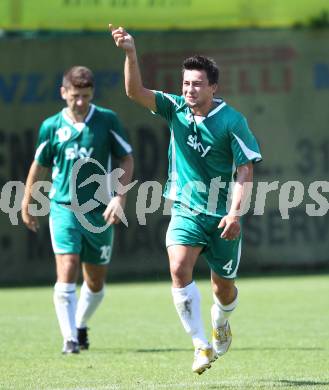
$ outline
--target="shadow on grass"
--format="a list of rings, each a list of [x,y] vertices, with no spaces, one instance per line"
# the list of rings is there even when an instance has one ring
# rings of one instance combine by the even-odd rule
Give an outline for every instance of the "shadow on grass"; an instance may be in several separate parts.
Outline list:
[[[113,353],[121,354],[124,353],[161,353],[182,352],[188,352],[193,351],[193,348],[147,348],[143,349],[125,348],[101,348],[103,349],[97,348],[93,348],[93,350],[98,352]]]
[[[237,351],[283,351],[287,350],[292,351],[322,351],[326,350],[325,348],[313,347],[244,347],[240,348],[239,347],[235,348],[230,349],[232,352]]]
[[[260,386],[265,386],[269,388],[279,388],[296,387],[294,388],[309,386],[317,386],[315,387],[325,386],[326,389],[329,384],[329,381],[323,381],[301,380],[289,380],[284,379],[280,380],[263,380],[257,381],[254,384],[242,383],[235,381],[231,383],[219,382],[219,384],[217,385],[208,384],[207,389],[235,389],[240,388],[242,389],[257,388]]]
[[[164,349],[159,348],[157,349],[139,349],[135,350],[135,352],[140,353],[156,353],[173,352],[188,352],[194,349],[192,348],[162,348]]]
[[[324,351],[325,349],[326,348],[312,347],[276,347],[245,347],[243,348],[235,348],[231,350],[231,352],[240,351],[283,351],[287,350],[292,351]],[[131,350],[129,351],[140,353],[154,353],[177,352],[184,352],[193,350],[193,347],[189,348],[161,348],[139,349]]]
[[[302,380],[291,380],[281,379],[283,380],[271,381],[261,381],[264,382],[270,382],[276,386],[276,383],[278,387],[285,386],[295,387],[304,386],[325,386],[329,385],[329,381],[322,381]]]
[[[105,348],[99,349],[93,349],[98,352],[113,353],[155,353],[161,353],[184,352],[188,352],[193,351],[193,347],[189,348],[145,348],[141,349],[127,348]],[[250,351],[283,351],[287,350],[294,351],[324,351],[324,348],[314,348],[316,347],[311,348],[303,347],[299,348],[295,347],[288,348],[270,347],[266,348],[262,347],[247,347],[243,348],[235,348],[231,350],[231,352]]]

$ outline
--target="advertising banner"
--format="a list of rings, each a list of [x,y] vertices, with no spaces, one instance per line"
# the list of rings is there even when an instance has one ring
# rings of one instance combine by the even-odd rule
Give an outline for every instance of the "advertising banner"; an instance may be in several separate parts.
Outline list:
[[[161,33],[136,33],[139,59],[145,85],[150,88],[181,94],[181,63],[184,58],[197,53],[213,57],[220,66],[219,96],[246,116],[250,126],[259,141],[264,161],[255,167],[255,183],[249,212],[244,218],[244,234],[241,270],[247,271],[327,266],[329,259],[329,216],[328,212],[329,142],[328,128],[329,118],[328,104],[329,94],[329,53],[325,50],[329,37],[329,32],[287,31],[254,31],[245,32]],[[20,203],[19,195],[34,155],[36,139],[40,122],[62,109],[64,102],[60,99],[59,90],[63,71],[73,65],[80,64],[90,67],[95,72],[96,86],[95,103],[112,109],[118,113],[129,133],[134,150],[137,183],[128,195],[127,215],[128,227],[122,224],[117,227],[114,256],[109,277],[144,276],[156,277],[167,273],[165,234],[170,217],[160,197],[155,213],[149,203],[149,212],[141,216],[137,199],[141,186],[153,180],[163,186],[167,176],[167,152],[170,133],[165,122],[129,100],[125,95],[123,75],[124,53],[116,48],[110,35],[61,36],[35,39],[12,38],[0,40],[0,52],[5,53],[0,63],[0,186],[1,190],[0,233],[0,264],[4,271],[0,275],[0,283],[52,280],[54,273],[53,255],[50,245],[47,217],[43,218],[40,232],[36,234],[28,231],[22,224],[19,213]],[[205,271],[207,267],[203,260],[197,265]],[[261,202],[258,193],[267,195]]]
[[[49,0],[45,1],[35,0],[1,0],[0,5],[0,28],[5,29],[34,30],[104,30],[109,22],[117,25],[121,25],[131,29],[155,30],[182,29],[194,30],[201,29],[207,29],[253,27],[286,27],[309,22],[311,18],[318,17],[321,13],[329,9],[328,0],[292,0],[288,1],[282,0],[271,1],[263,0],[248,1],[244,0],[227,1],[217,0],[81,0]]]

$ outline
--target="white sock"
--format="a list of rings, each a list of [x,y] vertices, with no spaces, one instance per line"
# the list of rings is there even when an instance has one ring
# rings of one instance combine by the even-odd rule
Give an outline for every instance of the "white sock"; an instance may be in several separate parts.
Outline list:
[[[238,303],[238,290],[236,290],[237,293],[235,299],[229,305],[225,305],[221,304],[219,300],[215,294],[213,294],[214,303],[211,309],[211,313],[212,323],[213,328],[217,328],[224,325],[233,311],[236,307]]]
[[[76,301],[76,283],[67,283],[57,282],[54,287],[54,302],[57,316],[61,332],[65,341],[71,340],[72,341],[77,341],[77,333],[75,321]]]
[[[76,322],[77,328],[83,328],[87,327],[87,322],[91,317],[101,302],[104,296],[104,287],[98,292],[92,292],[89,288],[86,282],[83,282],[80,293],[80,297],[78,303],[76,314]]]
[[[181,321],[185,330],[192,338],[193,345],[196,347],[208,347],[209,345],[208,341],[205,335],[204,328],[202,321],[200,307],[200,296],[199,291],[194,281],[183,288],[172,288],[172,292],[174,304]]]

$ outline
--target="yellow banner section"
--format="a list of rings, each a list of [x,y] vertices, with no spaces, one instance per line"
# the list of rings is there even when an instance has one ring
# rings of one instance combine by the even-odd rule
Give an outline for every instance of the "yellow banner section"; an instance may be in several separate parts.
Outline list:
[[[233,0],[229,1],[219,0],[46,0],[0,0],[0,28],[11,30],[15,29],[28,30],[41,29],[64,30],[105,30],[108,22],[132,29],[200,29],[223,28],[256,27],[284,27],[291,26],[297,23],[307,23],[311,18],[319,16],[321,12],[329,11],[329,0],[323,0]]]

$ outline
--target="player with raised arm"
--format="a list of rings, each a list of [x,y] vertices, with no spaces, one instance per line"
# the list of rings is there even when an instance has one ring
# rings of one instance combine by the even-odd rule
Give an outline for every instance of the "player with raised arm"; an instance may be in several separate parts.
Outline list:
[[[36,153],[27,178],[25,194],[22,203],[22,219],[29,229],[36,232],[39,226],[37,218],[30,214],[29,206],[33,201],[32,189],[34,184],[44,178],[50,169],[53,181],[49,197],[51,201],[49,222],[53,249],[55,254],[56,262],[57,280],[54,290],[54,302],[57,316],[64,342],[63,354],[79,353],[80,349],[89,349],[87,323],[104,297],[104,286],[107,266],[110,262],[113,244],[113,225],[120,222],[120,214],[125,205],[126,194],[114,194],[107,205],[99,203],[99,205],[84,215],[88,222],[99,229],[99,233],[92,232],[80,223],[74,209],[70,208],[73,195],[77,198],[80,205],[92,199],[100,184],[95,182],[81,186],[94,175],[106,176],[112,157],[116,157],[124,173],[120,179],[123,186],[129,185],[133,171],[132,148],[128,142],[117,115],[111,110],[91,104],[94,92],[94,78],[90,69],[82,66],[74,66],[64,73],[61,91],[61,95],[66,104],[62,111],[44,121],[41,125]],[[78,278],[80,261],[82,263],[83,283],[78,303],[76,296],[76,283]],[[83,163],[77,173],[75,183],[70,183],[73,179],[74,164],[78,161]],[[77,191],[72,194],[72,187]]]
[[[253,163],[261,160],[259,148],[244,116],[228,105],[222,99],[214,97],[218,84],[218,69],[213,60],[202,56],[189,57],[184,61],[182,71],[183,75],[182,96],[147,89],[143,86],[133,37],[121,27],[115,28],[110,24],[110,29],[116,45],[125,51],[125,86],[128,97],[165,118],[168,122],[171,134],[169,149],[169,175],[164,196],[173,200],[172,214],[166,237],[166,241],[172,282],[173,301],[186,332],[191,336],[195,351],[192,371],[200,374],[205,371],[217,357],[226,353],[231,343],[232,337],[228,319],[238,303],[238,291],[234,282],[239,265],[241,249],[241,229],[239,212],[247,194],[246,183],[251,183],[253,179]],[[212,331],[212,344],[208,343],[201,317],[199,292],[193,278],[193,269],[201,252],[205,257],[211,269],[211,279],[214,303],[211,309]],[[235,175],[235,179],[230,208],[226,208],[230,183]]]

